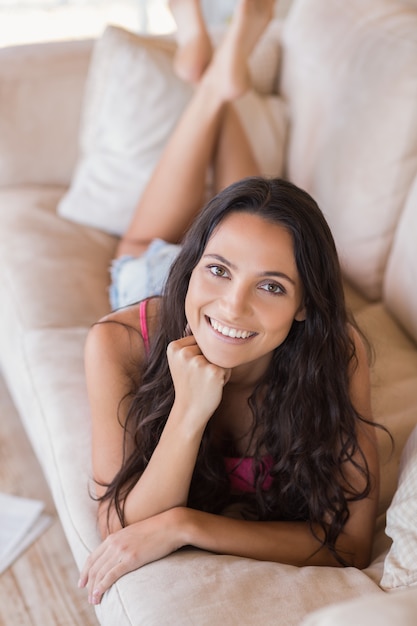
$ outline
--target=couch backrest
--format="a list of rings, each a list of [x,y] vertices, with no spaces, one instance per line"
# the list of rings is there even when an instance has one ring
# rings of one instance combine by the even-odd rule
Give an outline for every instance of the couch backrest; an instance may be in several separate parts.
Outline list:
[[[84,87],[92,48],[92,41],[73,40],[0,48],[0,185],[43,184],[69,185],[78,153],[78,132]]]
[[[289,178],[309,191],[318,201],[328,220],[336,240],[345,274],[362,293],[372,300],[381,298],[385,270],[395,231],[417,169],[417,0],[295,0],[284,28],[281,91],[289,102],[290,124],[287,169]]]

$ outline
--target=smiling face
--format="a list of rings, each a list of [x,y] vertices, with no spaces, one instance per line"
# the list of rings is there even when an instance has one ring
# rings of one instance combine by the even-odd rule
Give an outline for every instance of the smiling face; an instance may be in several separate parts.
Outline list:
[[[185,312],[192,332],[204,356],[211,362],[226,368],[238,368],[242,372],[250,372],[250,378],[260,378],[268,366],[273,350],[285,340],[295,319],[299,321],[305,318],[302,306],[303,291],[295,260],[292,237],[286,228],[254,214],[242,212],[234,212],[227,216],[220,224],[211,237],[199,262],[192,272],[185,303]]]

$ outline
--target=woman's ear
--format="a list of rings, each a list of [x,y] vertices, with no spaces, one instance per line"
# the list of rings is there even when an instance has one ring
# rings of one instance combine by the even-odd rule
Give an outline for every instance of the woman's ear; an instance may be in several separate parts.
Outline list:
[[[294,319],[299,322],[305,321],[306,317],[306,311],[305,306],[301,305],[299,309],[296,313]]]

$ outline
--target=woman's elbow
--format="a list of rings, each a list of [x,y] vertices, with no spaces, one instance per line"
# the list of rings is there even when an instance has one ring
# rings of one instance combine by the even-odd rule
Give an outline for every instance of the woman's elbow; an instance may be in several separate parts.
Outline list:
[[[116,532],[122,528],[120,521],[115,511],[109,511],[108,507],[104,505],[100,505],[98,510],[97,519],[97,525],[98,531],[102,540],[104,540],[111,534]]]
[[[361,570],[366,568],[371,564],[372,550],[372,545],[362,543],[359,545],[355,544],[353,545],[340,547],[337,551],[338,557],[340,564],[349,567],[353,567]]]

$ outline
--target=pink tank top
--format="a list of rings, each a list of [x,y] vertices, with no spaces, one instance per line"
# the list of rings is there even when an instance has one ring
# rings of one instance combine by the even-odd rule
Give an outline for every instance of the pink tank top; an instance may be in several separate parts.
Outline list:
[[[145,347],[146,354],[149,355],[150,346],[149,333],[147,325],[147,318],[146,314],[148,299],[141,301],[139,305],[139,319],[141,332],[143,339]]]
[[[238,457],[224,457],[224,459],[226,470],[229,476],[230,484],[233,491],[249,493],[255,493],[254,459],[251,457],[246,457],[242,459]],[[265,477],[261,488],[266,491],[270,488],[272,482],[272,478],[269,472],[272,469],[273,461],[272,457],[268,455],[264,457],[262,462],[265,470]]]
[[[231,487],[233,491],[252,493],[255,491],[255,486],[253,461],[252,457],[246,457],[242,459],[238,457],[224,457],[225,466],[229,477]],[[144,343],[146,354],[149,354],[150,344],[149,333],[147,323],[147,307],[148,299],[139,302],[139,316],[140,328]],[[269,473],[273,464],[272,457],[266,456],[263,460],[264,468],[267,472],[262,486],[264,490],[268,490],[272,482],[272,478]]]

